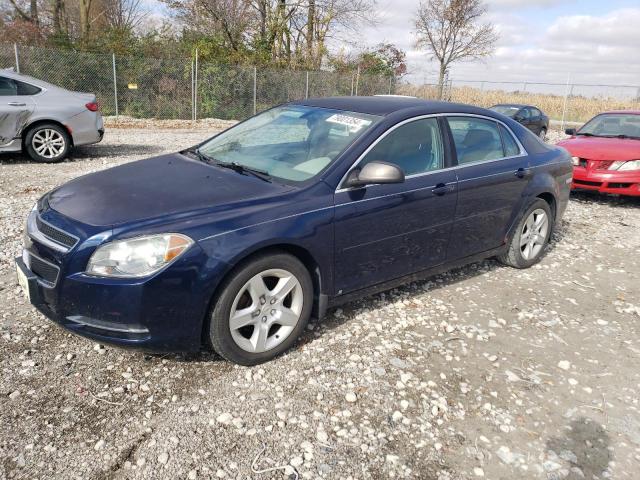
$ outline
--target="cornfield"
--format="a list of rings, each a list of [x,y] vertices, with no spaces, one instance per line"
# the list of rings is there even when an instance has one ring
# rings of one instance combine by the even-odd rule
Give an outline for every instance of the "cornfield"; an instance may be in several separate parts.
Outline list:
[[[556,94],[484,89],[467,86],[449,86],[444,93],[446,100],[454,102],[470,104],[486,107],[501,103],[531,104],[541,109],[553,120],[562,120],[565,106],[565,96]],[[625,97],[621,96],[598,95],[592,96],[569,94],[566,100],[566,109],[564,117],[566,122],[585,122],[598,113],[608,110],[640,109],[640,96],[636,90]],[[417,85],[404,84],[398,86],[398,93],[432,99],[437,98],[438,92],[437,86],[431,85]]]

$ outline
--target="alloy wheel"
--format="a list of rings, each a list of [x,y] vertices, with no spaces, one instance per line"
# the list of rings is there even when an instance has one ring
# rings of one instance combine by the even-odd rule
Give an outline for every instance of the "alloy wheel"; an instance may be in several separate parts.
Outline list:
[[[66,146],[64,137],[56,130],[47,128],[38,131],[34,134],[31,142],[34,150],[40,155],[45,158],[52,159],[62,155]]]
[[[531,260],[538,256],[544,246],[547,237],[549,226],[549,221],[546,213],[543,209],[539,208],[533,211],[528,217],[523,226],[520,237],[520,248],[522,256],[525,260]]]
[[[287,339],[298,323],[302,312],[304,296],[300,282],[292,273],[282,269],[269,269],[257,274],[244,284],[235,297],[229,316],[229,328],[234,342],[243,350],[253,353],[260,353],[273,349]]]

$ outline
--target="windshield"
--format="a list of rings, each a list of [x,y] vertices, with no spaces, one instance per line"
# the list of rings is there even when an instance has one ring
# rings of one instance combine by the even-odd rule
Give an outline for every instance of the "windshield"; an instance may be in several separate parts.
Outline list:
[[[496,112],[509,117],[513,117],[520,109],[520,107],[504,105],[497,105],[489,108],[492,110]]]
[[[287,105],[266,111],[222,133],[199,147],[199,152],[217,162],[259,170],[271,176],[293,181],[304,181],[316,175],[331,163],[342,151],[376,122],[380,117],[366,114],[297,105]]]
[[[596,116],[579,129],[577,135],[589,135],[606,137],[627,136],[627,137],[640,138],[640,115],[628,114],[602,114]]]

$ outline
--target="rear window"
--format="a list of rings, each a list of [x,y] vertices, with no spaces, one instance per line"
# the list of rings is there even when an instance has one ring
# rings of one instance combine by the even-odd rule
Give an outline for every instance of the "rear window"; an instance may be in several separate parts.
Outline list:
[[[16,81],[17,87],[17,94],[21,96],[28,95],[34,95],[41,92],[41,88],[35,86],[30,84],[18,81]]]

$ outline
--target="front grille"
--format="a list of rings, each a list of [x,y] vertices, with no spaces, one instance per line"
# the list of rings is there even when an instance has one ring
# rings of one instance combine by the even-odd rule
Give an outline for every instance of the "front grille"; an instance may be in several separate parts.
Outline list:
[[[610,188],[628,188],[632,186],[634,184],[630,183],[609,183],[608,186]]]
[[[600,182],[596,182],[583,180],[575,179],[574,177],[573,181],[575,184],[579,184],[593,186],[600,186],[603,184]]]
[[[37,257],[32,254],[29,254],[29,265],[30,269],[35,275],[39,277],[44,281],[52,285],[55,285],[60,271],[58,267]]]
[[[57,243],[65,246],[71,248],[75,246],[77,239],[74,237],[44,222],[38,217],[36,217],[36,225],[39,231],[48,238],[53,241]]]

